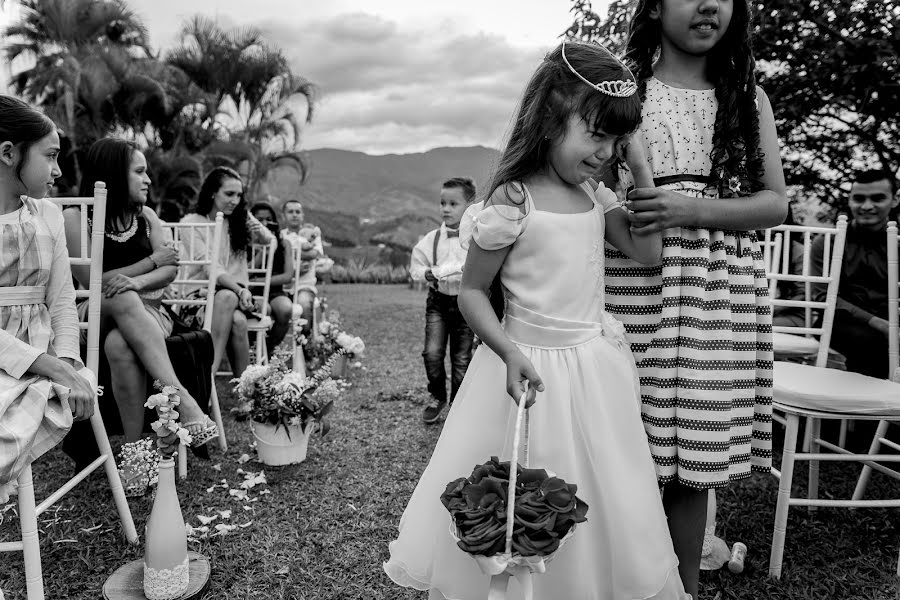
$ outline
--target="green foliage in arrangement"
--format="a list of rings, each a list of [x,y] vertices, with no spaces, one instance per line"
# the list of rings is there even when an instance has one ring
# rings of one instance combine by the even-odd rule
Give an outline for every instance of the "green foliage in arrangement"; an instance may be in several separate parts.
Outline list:
[[[409,268],[404,266],[393,266],[383,263],[368,263],[362,259],[350,259],[346,265],[335,264],[331,270],[331,281],[335,283],[363,283],[386,284],[407,283],[409,279]]]
[[[855,168],[883,168],[896,172],[900,164],[900,49],[900,4],[881,0],[849,0],[837,2],[826,0],[754,0],[753,8],[752,36],[760,83],[771,100],[781,141],[782,155],[787,182],[835,209],[845,202],[845,184]],[[612,0],[605,19],[592,11],[590,0],[572,0],[574,22],[566,34],[586,40],[599,40],[618,50],[623,48],[627,40],[629,22],[637,0]]]

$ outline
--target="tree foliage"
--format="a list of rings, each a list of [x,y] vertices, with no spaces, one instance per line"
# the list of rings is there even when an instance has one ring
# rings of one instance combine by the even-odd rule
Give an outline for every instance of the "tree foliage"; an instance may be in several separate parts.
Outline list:
[[[289,164],[303,181],[308,166],[300,149],[302,127],[312,119],[315,87],[292,70],[282,51],[267,44],[262,33],[254,28],[225,30],[215,21],[198,15],[187,20],[182,28],[179,45],[161,57],[150,51],[146,27],[123,0],[19,0],[23,19],[5,29],[7,61],[28,61],[10,81],[14,91],[39,106],[60,126],[77,155],[98,138],[114,133],[142,143],[154,174],[156,195],[186,204],[198,188],[204,167],[226,163],[241,170],[251,191],[273,166]]]
[[[168,110],[166,92],[158,82],[147,75],[146,63],[151,62],[147,42],[146,29],[124,2],[117,0],[99,2],[95,0],[22,0],[23,18],[3,31],[8,41],[5,51],[6,59],[11,62],[21,58],[33,64],[15,74],[11,82],[13,91],[44,108],[50,117],[60,124],[75,147],[88,145],[114,127],[127,127],[162,118]]]
[[[891,0],[765,0],[752,2],[754,16],[752,24],[754,50],[759,72],[759,81],[771,100],[782,147],[782,155],[787,183],[801,196],[814,196],[835,208],[845,201],[842,186],[857,168],[885,168],[896,173],[900,163],[900,7]],[[612,0],[605,19],[593,12],[589,0],[573,0],[574,22],[566,34],[586,40],[599,40],[620,51],[627,40],[628,25],[636,0]]]

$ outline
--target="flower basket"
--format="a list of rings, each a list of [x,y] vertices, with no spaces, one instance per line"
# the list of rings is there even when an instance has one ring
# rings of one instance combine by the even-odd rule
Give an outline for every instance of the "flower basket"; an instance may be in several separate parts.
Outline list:
[[[318,432],[324,435],[330,430],[327,416],[340,396],[340,388],[330,375],[335,355],[311,375],[293,371],[290,364],[292,355],[291,350],[278,348],[268,365],[250,365],[239,378],[232,380],[239,402],[238,406],[230,410],[238,421],[249,420],[257,445],[261,462],[272,465],[299,463],[305,459],[308,440],[312,433]]]
[[[544,573],[547,565],[573,533],[577,523],[586,521],[587,505],[575,495],[578,486],[567,483],[546,470],[528,468],[527,423],[525,404],[526,391],[519,400],[511,455],[518,460],[520,444],[524,439],[524,467],[516,462],[501,462],[494,456],[486,463],[476,466],[469,478],[461,478],[449,483],[440,499],[452,516],[450,531],[460,548],[470,554],[484,574],[492,576],[487,600],[505,600],[509,576],[515,576],[520,580],[526,600],[532,599],[532,573]],[[526,423],[524,437],[522,433],[523,419]]]
[[[365,350],[365,342],[360,338],[349,334],[341,329],[341,321],[339,313],[335,310],[329,310],[313,329],[308,337],[303,335],[302,329],[295,328],[295,338],[297,345],[303,346],[306,368],[314,370],[318,369],[338,352],[350,358],[361,358]],[[338,363],[332,365],[332,373],[334,377],[340,378],[347,377],[346,358],[340,358]]]
[[[301,463],[306,459],[309,440],[313,427],[313,423],[309,422],[306,427],[299,425],[274,425],[250,421],[251,429],[256,441],[256,447],[259,458],[262,463],[272,466],[278,466]]]

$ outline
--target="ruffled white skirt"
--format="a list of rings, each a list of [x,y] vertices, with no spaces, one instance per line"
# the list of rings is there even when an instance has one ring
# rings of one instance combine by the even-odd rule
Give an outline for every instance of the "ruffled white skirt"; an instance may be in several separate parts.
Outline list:
[[[578,487],[578,496],[588,504],[587,522],[578,525],[573,535],[549,564],[546,573],[533,575],[534,599],[563,598],[570,600],[680,600],[687,598],[680,580],[648,444],[641,420],[636,370],[618,323],[613,321],[569,334],[536,329],[528,323],[518,323],[507,314],[507,330],[539,372],[546,388],[529,411],[529,466],[546,469]],[[477,349],[430,460],[400,520],[398,539],[390,544],[390,557],[383,567],[394,582],[453,600],[482,600],[487,598],[490,579],[467,553],[458,548],[449,531],[451,518],[439,499],[448,482],[470,474],[474,466],[495,455],[509,460],[515,423],[515,404],[505,391],[505,364],[484,344]],[[511,578],[508,599],[523,598],[518,582]],[[549,348],[519,343],[558,344],[566,339],[577,345]],[[541,316],[529,315],[530,322]]]

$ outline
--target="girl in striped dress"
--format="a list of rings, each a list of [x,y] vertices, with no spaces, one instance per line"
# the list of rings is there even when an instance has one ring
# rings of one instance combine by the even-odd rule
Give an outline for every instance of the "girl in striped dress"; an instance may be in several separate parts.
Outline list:
[[[639,81],[643,105],[640,132],[653,173],[655,187],[634,189],[628,172],[611,173],[622,194],[628,192],[629,217],[634,227],[663,232],[662,264],[648,268],[629,259],[610,245],[606,247],[606,308],[625,324],[640,375],[643,417],[660,483],[664,485],[664,503],[685,589],[697,598],[700,559],[706,518],[707,490],[722,487],[755,471],[768,472],[771,460],[771,401],[772,367],[771,315],[761,250],[755,231],[782,223],[788,211],[772,108],[764,92],[757,88],[749,36],[748,0],[641,0],[632,21],[627,56]]]

